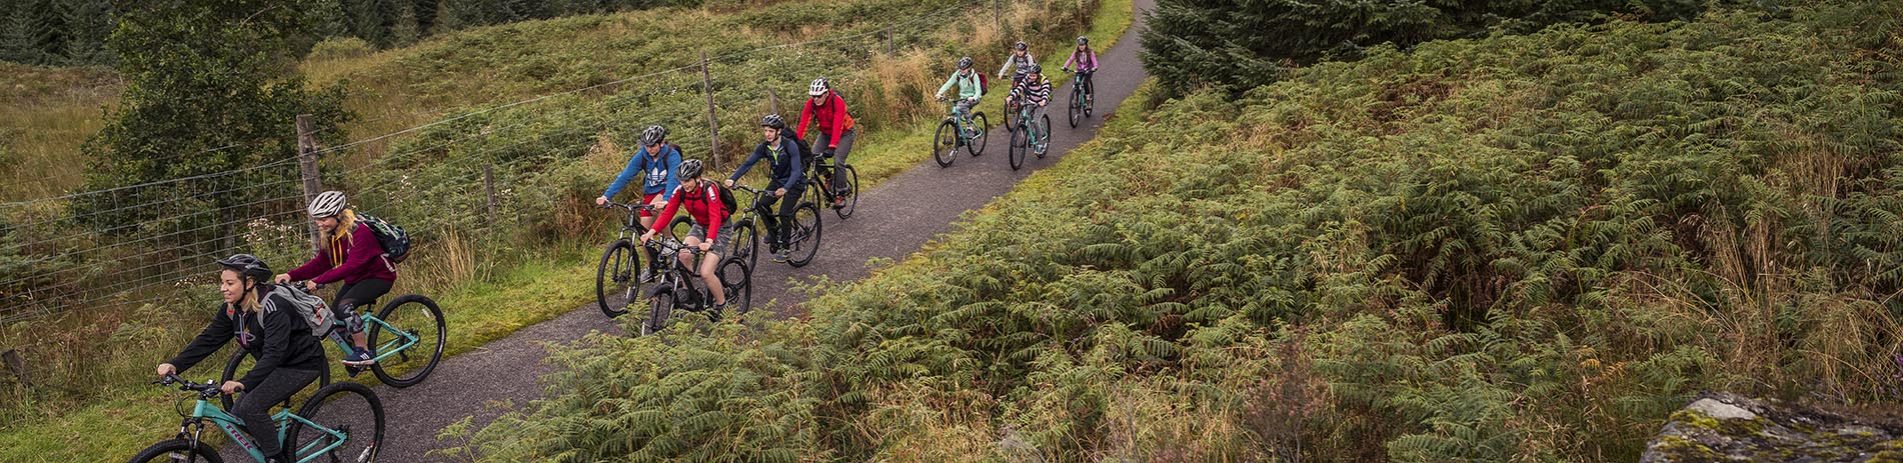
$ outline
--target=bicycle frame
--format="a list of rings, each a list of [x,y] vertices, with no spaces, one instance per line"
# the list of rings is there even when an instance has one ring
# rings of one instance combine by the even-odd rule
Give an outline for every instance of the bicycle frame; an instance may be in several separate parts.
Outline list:
[[[972,117],[977,111],[978,102],[974,101],[971,107],[967,110],[963,116],[959,115],[957,110],[958,100],[953,100],[950,105],[947,120],[952,121],[960,130],[958,135],[961,140],[968,140],[975,137],[967,136],[964,132],[974,130]]]
[[[698,312],[712,306],[713,295],[711,289],[703,288],[704,283],[695,283],[701,276],[700,272],[680,262],[679,255],[680,251],[689,251],[699,258],[695,260],[695,268],[707,257],[707,252],[670,239],[664,239],[658,247],[661,253],[666,256],[670,263],[666,273],[667,284],[676,290],[694,291],[698,294],[694,306],[690,311]]]
[[[394,335],[395,339],[384,342],[374,348],[380,353],[372,361],[380,361],[390,356],[399,354],[420,342],[420,337],[410,332],[400,330],[378,318],[374,314],[366,313],[361,316],[366,324],[373,324],[381,329]]]
[[[246,433],[240,430],[239,420],[226,413],[201,395],[194,407],[194,411],[181,422],[179,437],[194,443],[200,442],[204,422],[210,421],[255,461],[264,462],[266,457],[257,448],[256,442]],[[272,416],[278,441],[283,442],[290,423],[294,421],[314,430],[318,430],[333,439],[329,445],[312,449],[323,441],[316,441],[296,450],[296,455],[307,455],[298,459],[298,463],[309,462],[344,445],[348,436],[340,431],[324,427],[295,414],[288,409],[280,411]]]

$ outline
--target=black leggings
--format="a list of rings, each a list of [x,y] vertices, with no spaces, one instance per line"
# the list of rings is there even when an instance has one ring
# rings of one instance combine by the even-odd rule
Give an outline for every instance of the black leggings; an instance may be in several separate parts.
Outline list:
[[[355,283],[347,284],[341,287],[331,305],[335,319],[344,322],[352,334],[363,331],[362,321],[357,315],[356,307],[363,307],[367,310],[374,310],[372,306],[379,297],[385,295],[391,290],[393,282],[389,280],[377,279],[366,279]]]
[[[272,407],[284,401],[316,380],[319,375],[319,371],[278,368],[266,376],[255,389],[247,390],[234,403],[231,414],[240,420],[240,424],[256,443],[259,450],[268,457],[275,456],[282,450],[270,414]]]
[[[766,227],[769,244],[778,247],[786,244],[788,234],[786,228],[791,227],[793,215],[803,191],[803,185],[788,186],[785,198],[773,197],[770,191],[759,196],[752,208],[760,214]],[[771,213],[775,201],[779,201],[778,214]]]

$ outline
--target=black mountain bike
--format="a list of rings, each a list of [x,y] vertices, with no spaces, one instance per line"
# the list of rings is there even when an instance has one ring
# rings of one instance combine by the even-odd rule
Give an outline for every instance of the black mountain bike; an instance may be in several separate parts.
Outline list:
[[[705,256],[704,252],[695,247],[690,247],[670,237],[653,239],[660,251],[655,260],[665,260],[670,263],[667,270],[661,273],[650,293],[648,318],[641,323],[641,336],[652,335],[664,329],[671,321],[676,309],[692,312],[704,312],[711,321],[720,321],[722,312],[716,309],[713,295],[699,283],[700,275],[695,269],[682,264],[677,257],[684,249],[696,256]],[[735,306],[738,314],[743,315],[750,310],[751,282],[751,269],[740,256],[725,257],[716,269],[729,305]]]
[[[1085,83],[1094,72],[1088,72],[1080,71],[1074,76],[1072,84],[1072,91],[1069,98],[1068,111],[1069,124],[1071,128],[1076,128],[1082,119],[1090,117],[1093,113],[1094,103],[1094,94],[1086,88]]]
[[[821,203],[831,208],[841,220],[850,218],[856,207],[858,182],[856,170],[853,166],[838,166],[834,157],[822,156],[812,162],[811,175],[806,177],[809,192],[817,191],[820,195]]]
[[[803,267],[812,261],[820,244],[822,223],[817,205],[806,195],[795,209],[791,225],[787,228],[790,235],[788,246],[790,253],[788,263],[794,267]],[[746,217],[736,221],[736,225],[745,225],[751,227],[760,214],[766,214],[772,212],[756,210],[749,205],[755,204],[760,196],[768,193],[743,185],[736,185],[735,190],[750,193],[752,197],[750,201],[741,203],[750,206],[743,206],[748,213]],[[733,246],[738,247],[743,245],[736,239]],[[755,256],[749,265],[758,260]]]
[[[642,268],[640,253],[636,252],[634,240],[647,230],[640,222],[639,213],[644,210],[652,212],[655,208],[651,205],[644,204],[636,205],[610,202],[603,207],[624,209],[626,214],[619,238],[609,244],[603,254],[598,268],[596,289],[598,306],[605,315],[613,319],[629,312],[627,308],[636,301],[640,286],[643,282],[638,279],[637,272]],[[664,265],[655,260],[648,263],[650,275],[657,275],[664,270]],[[654,246],[646,246],[649,256],[657,255]],[[613,301],[610,297],[620,297],[619,301]]]

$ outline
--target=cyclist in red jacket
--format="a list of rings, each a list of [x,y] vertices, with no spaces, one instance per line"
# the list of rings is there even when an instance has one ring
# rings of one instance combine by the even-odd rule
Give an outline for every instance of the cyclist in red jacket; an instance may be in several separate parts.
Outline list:
[[[814,79],[809,87],[809,98],[802,110],[796,134],[805,139],[809,122],[816,120],[820,143],[812,143],[811,146],[823,146],[817,155],[807,161],[821,157],[834,157],[839,168],[847,167],[847,157],[856,138],[854,119],[850,116],[843,98],[831,89],[827,78]],[[843,204],[846,185],[836,184],[831,186],[836,194],[835,206]]]
[[[692,159],[682,162],[676,170],[681,183],[670,196],[665,208],[650,230],[639,237],[644,244],[651,240],[665,227],[684,204],[694,223],[687,236],[682,240],[685,245],[701,250],[705,255],[700,264],[698,272],[714,297],[716,314],[723,311],[726,305],[726,295],[716,270],[721,258],[720,250],[730,249],[734,226],[726,221],[729,214],[719,196],[719,186],[700,177],[705,168],[700,160]],[[695,267],[690,251],[684,250],[679,255],[680,262],[690,268]]]

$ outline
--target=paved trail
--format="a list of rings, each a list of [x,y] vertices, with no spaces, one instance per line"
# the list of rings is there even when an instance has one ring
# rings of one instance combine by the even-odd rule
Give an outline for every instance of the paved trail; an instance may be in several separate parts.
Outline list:
[[[823,274],[836,282],[853,281],[869,275],[868,258],[902,259],[938,234],[949,231],[961,214],[981,207],[1010,190],[1033,171],[1051,165],[1073,148],[1095,136],[1101,122],[1147,77],[1137,60],[1138,34],[1146,23],[1142,13],[1153,7],[1154,0],[1136,0],[1137,19],[1112,48],[1099,53],[1105,66],[1095,78],[1098,114],[1072,129],[1067,126],[1063,107],[1070,91],[1068,82],[1057,89],[1050,110],[1054,132],[1049,154],[1043,159],[1028,157],[1022,170],[1010,170],[1007,157],[1008,132],[994,127],[983,155],[974,158],[962,154],[950,168],[942,168],[930,159],[862,194],[854,217],[844,220],[823,209],[822,246],[813,264],[797,269],[762,258],[755,274],[755,308],[767,304],[779,316],[798,312],[797,305],[806,295],[790,289],[788,282]],[[567,343],[593,331],[617,332],[621,331],[591,303],[546,322],[523,328],[507,337],[444,361],[423,384],[406,389],[378,386],[376,390],[385,405],[389,430],[380,461],[405,463],[448,460],[426,455],[427,451],[447,445],[434,439],[442,427],[472,415],[479,426],[501,413],[489,404],[508,402],[520,406],[540,396],[542,390],[535,379],[554,370],[542,361],[547,355],[544,343]],[[1009,88],[996,88],[987,99],[998,98]],[[990,118],[995,125],[1002,121],[995,113]]]

